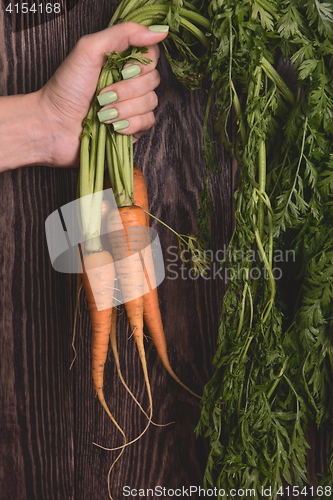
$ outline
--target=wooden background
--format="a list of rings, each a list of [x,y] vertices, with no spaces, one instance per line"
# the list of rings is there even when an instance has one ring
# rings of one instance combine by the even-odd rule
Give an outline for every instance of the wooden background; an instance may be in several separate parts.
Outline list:
[[[56,273],[51,267],[46,244],[44,225],[47,216],[63,205],[75,199],[78,172],[74,169],[56,169],[40,167],[28,167],[1,174],[0,185],[0,499],[27,500],[94,500],[107,498],[107,472],[117,452],[108,452],[94,446],[93,441],[109,448],[120,445],[122,440],[95,397],[91,379],[90,362],[90,322],[82,293],[76,343],[78,357],[71,371],[76,276]],[[146,174],[151,211],[181,233],[194,232],[198,195],[202,188],[204,165],[201,159],[202,121],[206,96],[205,91],[188,92],[175,80],[162,54],[159,66],[163,81],[158,89],[159,102],[156,125],[135,146],[135,159]],[[173,488],[201,485],[207,454],[205,440],[195,438],[194,431],[200,412],[198,402],[174,382],[167,373],[147,339],[147,355],[154,405],[154,422],[175,424],[164,427],[151,426],[142,439],[126,449],[111,475],[113,498],[123,498],[122,487],[128,485],[134,488],[153,488],[157,485]],[[38,18],[23,31],[22,17],[13,25],[5,14],[6,1],[2,0],[0,14],[0,96],[36,91],[47,81],[81,36],[105,28],[117,2],[112,0],[61,2],[62,15],[38,26]],[[166,278],[159,288],[160,302],[172,365],[182,380],[199,394],[212,374],[211,364],[218,328],[224,285],[221,279],[195,280],[187,278],[175,280],[169,266],[179,270],[181,262],[172,263],[177,239],[163,227],[155,225],[161,241],[166,267]],[[211,187],[215,209],[211,225],[214,249],[223,248],[231,236],[232,220],[232,165],[220,150],[221,176],[212,179]],[[137,436],[145,425],[145,419],[121,385],[110,354],[106,367],[105,394],[110,407],[119,423],[125,428],[128,438]],[[135,395],[147,410],[148,405],[139,358],[123,314],[118,322],[118,342],[123,373]],[[314,472],[324,468],[325,441],[323,435],[310,433],[309,477],[313,485],[317,481]]]

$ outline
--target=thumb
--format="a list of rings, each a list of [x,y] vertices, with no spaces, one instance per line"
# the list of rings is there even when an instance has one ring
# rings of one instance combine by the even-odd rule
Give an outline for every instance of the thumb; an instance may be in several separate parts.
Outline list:
[[[156,30],[160,29],[164,31],[153,31],[147,27],[131,21],[126,21],[96,33],[84,36],[79,41],[82,55],[85,59],[89,59],[92,64],[99,68],[104,64],[106,58],[105,53],[114,52],[123,52],[131,46],[138,47],[149,47],[162,41],[167,36],[169,28],[167,25],[154,26],[152,29]]]

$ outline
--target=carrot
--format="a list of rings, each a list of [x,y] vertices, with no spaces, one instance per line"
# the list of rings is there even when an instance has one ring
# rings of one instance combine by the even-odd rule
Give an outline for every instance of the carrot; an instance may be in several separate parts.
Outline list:
[[[74,315],[73,335],[72,338],[72,347],[74,355],[72,362],[70,366],[71,370],[73,366],[77,356],[75,345],[76,330],[77,318],[80,312],[79,310],[80,298],[80,293],[82,289],[83,286],[82,281],[82,277],[80,273],[78,273],[77,276],[76,300]]]
[[[116,334],[116,330],[117,308],[113,306],[111,320],[110,337],[110,341],[119,378],[122,383],[134,401],[149,420],[149,417],[140,404],[126,383],[122,375],[118,353],[117,347]],[[101,240],[104,248],[108,247],[107,246],[107,218],[109,213],[111,209],[111,205],[109,199],[104,199],[102,203],[101,224]],[[107,176],[104,181],[104,189],[110,189],[111,185],[110,181]],[[134,176],[141,173],[141,171],[136,165],[136,172],[134,172]],[[151,423],[156,426],[164,426],[170,424],[157,424],[152,421]]]
[[[87,254],[81,255],[81,260],[83,268],[82,280],[88,303],[92,327],[92,341],[91,345],[92,361],[92,376],[94,388],[101,404],[112,421],[124,437],[124,442],[126,442],[126,437],[123,431],[111,413],[108,407],[104,397],[103,387],[104,383],[104,367],[107,356],[112,314],[113,287],[115,279],[115,271],[111,254],[104,250],[104,251]]]
[[[134,204],[142,208],[146,212],[149,212],[149,208],[147,190],[143,172],[141,170],[135,163],[133,168],[134,190]],[[149,215],[146,213],[146,225],[149,226]]]
[[[117,346],[116,333],[116,329],[117,309],[114,307],[112,311],[111,329],[110,334],[110,341],[118,374],[121,381],[126,390],[143,413],[149,420],[149,417],[140,404],[126,383],[123,377],[121,370],[118,352]],[[164,426],[169,424],[157,424],[153,422],[151,423],[157,426]]]
[[[166,342],[161,315],[159,306],[157,289],[154,282],[154,266],[150,246],[147,246],[145,256],[145,261],[147,269],[145,274],[149,289],[145,290],[144,299],[144,320],[161,361],[170,375],[183,387],[193,395],[199,398],[201,398],[187,387],[177,376],[171,367],[167,352]],[[148,213],[148,200],[146,184],[143,173],[138,166],[134,165],[134,203],[139,206]],[[149,217],[146,213],[146,226],[149,227]]]
[[[146,246],[147,239],[146,222],[146,218],[145,214],[140,207],[133,205],[126,207],[121,207],[117,210],[111,211],[108,216],[107,221],[108,234],[125,305],[125,307],[131,328],[137,347],[144,374],[148,395],[150,407],[148,423],[146,427],[139,437],[146,431],[152,420],[152,399],[143,340],[143,304],[144,286],[143,261],[142,252]]]

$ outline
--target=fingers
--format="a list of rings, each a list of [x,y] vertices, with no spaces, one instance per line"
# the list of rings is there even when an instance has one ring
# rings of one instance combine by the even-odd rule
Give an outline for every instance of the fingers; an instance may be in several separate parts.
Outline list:
[[[121,134],[129,135],[133,135],[133,143],[138,139],[155,124],[155,117],[153,112],[148,113],[134,116],[128,120],[118,120],[114,123],[115,127],[118,123],[121,128],[117,128],[117,132]]]
[[[119,132],[134,136],[134,140],[139,137],[155,123],[153,112],[157,105],[157,97],[154,90],[160,83],[160,77],[156,67],[160,53],[158,43],[166,37],[168,32],[168,26],[157,26],[149,28],[132,22],[125,22],[94,34],[81,38],[77,45],[77,64],[87,68],[91,71],[99,71],[106,58],[105,53],[114,52],[122,52],[131,46],[142,47],[148,47],[148,52],[143,55],[152,61],[146,65],[135,61],[124,65],[122,72],[123,80],[103,89],[98,97],[101,108],[98,114],[99,120],[104,123],[114,123],[114,129]]]
[[[147,56],[152,62],[146,65],[138,63],[132,64],[127,64],[124,66],[126,79],[104,88],[99,95],[101,96],[105,93],[111,91],[117,93],[117,102],[119,102],[136,97],[139,97],[150,91],[155,89],[160,84],[160,77],[158,72],[155,68],[157,64],[160,52],[158,45],[153,46],[148,48]],[[107,104],[107,94],[103,98],[99,97],[99,101],[102,106]],[[134,74],[128,71],[132,68],[136,70]]]
[[[153,115],[152,111],[157,107],[158,101],[157,95],[153,90],[141,97],[130,99],[118,104],[108,106],[99,111],[98,116],[100,121],[104,123],[112,123],[115,130],[119,132],[122,131],[127,134],[136,134],[142,131],[146,131],[154,122],[151,115]]]
[[[105,53],[116,52],[121,53],[131,46],[138,47],[147,47],[155,45],[164,39],[168,33],[168,26],[159,27],[165,31],[162,32],[151,31],[148,27],[129,21],[108,28],[97,33],[87,35],[81,38],[78,43],[82,59],[99,69],[104,63],[106,59]]]
[[[138,115],[145,114],[155,109],[158,103],[157,96],[154,91],[151,91],[146,93],[144,97],[140,97],[127,100],[121,103],[108,106],[99,111],[99,119],[104,123],[111,123],[116,120],[124,119],[128,119],[134,116]],[[111,117],[114,113],[114,118]]]
[[[146,74],[153,70],[156,66],[160,55],[160,51],[159,47],[156,43],[155,45],[147,47],[148,51],[143,55],[152,61],[147,64],[143,64],[136,61],[131,62],[125,64],[122,71],[122,75],[125,80],[132,77],[132,75],[129,69],[135,66],[136,72],[133,76],[142,75]]]
[[[137,78],[132,78],[128,80],[124,80],[116,83],[103,89],[99,95],[100,104],[104,105],[103,102],[110,94],[104,94],[111,91],[116,93],[117,97],[116,102],[120,103],[127,100],[140,97],[151,91],[156,89],[160,83],[160,74],[155,68],[154,70],[145,75],[141,75]]]
[[[147,131],[155,124],[155,116],[153,112],[147,114],[140,117],[135,117],[140,119],[139,120],[136,124],[134,121],[134,125],[131,121],[131,125],[133,128],[133,133],[132,131],[133,141],[134,143]]]
[[[100,92],[98,99],[102,106],[98,114],[99,120],[104,123],[113,124],[116,131],[122,133],[134,135],[134,142],[155,123],[153,111],[157,106],[158,102],[157,94],[153,91],[160,84],[160,77],[159,72],[155,69],[159,55],[159,47],[155,45],[148,48],[147,57],[153,61],[147,65],[141,64],[128,64],[124,66],[125,70],[122,75],[128,78],[107,87]],[[132,68],[136,69],[133,74]]]
[[[148,74],[129,80],[119,82],[107,87],[99,94],[98,99],[101,106],[101,112],[111,107],[114,108],[123,115],[137,106],[139,106],[140,110],[147,96],[151,98],[151,93],[160,84],[160,77],[159,73],[156,69]],[[154,103],[150,100],[149,100],[148,104],[149,106]],[[134,115],[131,112],[126,117]],[[154,109],[152,106],[147,111]]]
[[[139,97],[125,100],[119,103],[115,103],[111,105],[103,107],[98,113],[99,120],[104,123],[112,123],[115,131],[130,135],[134,135],[137,139],[155,123],[153,111],[158,106],[158,99],[156,93],[152,90]]]

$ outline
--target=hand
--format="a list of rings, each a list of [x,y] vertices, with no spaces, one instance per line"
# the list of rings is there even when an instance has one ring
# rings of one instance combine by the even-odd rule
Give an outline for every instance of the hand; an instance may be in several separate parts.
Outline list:
[[[122,133],[133,134],[135,140],[153,125],[155,121],[153,111],[157,104],[157,97],[154,90],[159,84],[160,78],[156,66],[159,56],[159,49],[157,43],[164,39],[168,33],[151,32],[147,27],[131,22],[127,22],[106,29],[97,33],[84,36],[79,40],[70,54],[43,88],[37,92],[39,104],[43,118],[45,130],[51,129],[51,146],[47,163],[53,166],[64,167],[78,166],[79,160],[80,136],[82,132],[82,122],[86,115],[91,101],[95,92],[101,68],[106,60],[105,52],[122,52],[131,46],[148,47],[148,56],[153,61],[147,65],[138,64],[141,70],[140,74],[133,78],[116,83],[104,89],[103,92],[110,91],[116,92],[118,99],[110,105],[104,106],[102,110],[112,107],[117,110],[118,115],[115,119],[106,121],[106,123],[127,119],[130,125]]]

